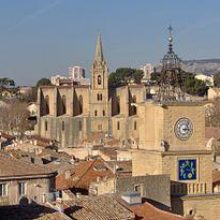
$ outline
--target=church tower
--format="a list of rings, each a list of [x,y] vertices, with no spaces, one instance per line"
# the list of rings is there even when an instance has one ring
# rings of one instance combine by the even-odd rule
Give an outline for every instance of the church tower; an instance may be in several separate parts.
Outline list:
[[[111,115],[111,111],[109,98],[108,83],[108,68],[105,60],[104,57],[102,43],[101,36],[99,33],[97,40],[94,60],[93,61],[91,72],[91,79],[90,100],[90,116],[95,118],[92,119],[92,123],[96,123],[92,127],[93,131],[103,132],[107,133],[109,130],[109,118]]]

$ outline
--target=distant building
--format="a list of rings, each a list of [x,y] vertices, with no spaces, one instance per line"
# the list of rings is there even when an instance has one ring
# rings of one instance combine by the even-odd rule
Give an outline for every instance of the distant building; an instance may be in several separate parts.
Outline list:
[[[207,86],[214,86],[214,80],[213,76],[209,76],[204,74],[199,74],[195,76],[195,78],[200,80],[206,83]]]
[[[0,169],[0,205],[7,205],[26,204],[31,202],[42,203],[46,202],[47,198],[55,187],[55,180],[56,172],[53,172],[39,165],[34,164],[15,159],[11,156],[1,153],[0,156],[0,162],[1,160]]]
[[[143,67],[142,65],[140,69],[144,72],[144,76],[143,79],[146,80],[150,80],[151,76],[151,74],[153,71],[153,65],[148,63],[149,64],[144,64]]]
[[[77,66],[73,66],[69,67],[69,74],[70,78],[71,78],[75,81],[80,81],[80,80],[85,78],[85,69],[83,67]]]

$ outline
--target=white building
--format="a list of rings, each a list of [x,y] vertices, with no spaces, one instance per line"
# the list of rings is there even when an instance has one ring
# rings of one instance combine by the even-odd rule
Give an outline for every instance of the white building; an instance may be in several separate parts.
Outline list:
[[[144,64],[143,67],[142,65],[140,69],[144,72],[144,76],[143,79],[146,80],[150,80],[151,74],[153,71],[153,65],[148,63],[149,64]]]
[[[80,80],[85,78],[85,69],[79,66],[72,66],[70,67],[69,68],[69,76],[75,81],[80,81]]]
[[[213,76],[209,76],[204,74],[199,74],[195,76],[195,78],[201,80],[205,82],[207,86],[213,86],[214,84],[214,80]]]

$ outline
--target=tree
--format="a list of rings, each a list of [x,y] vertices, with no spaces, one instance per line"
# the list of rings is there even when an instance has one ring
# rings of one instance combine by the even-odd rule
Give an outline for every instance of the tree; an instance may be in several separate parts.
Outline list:
[[[119,68],[114,72],[112,72],[109,76],[109,87],[112,88],[116,88],[125,85],[129,84],[132,81],[137,84],[140,84],[144,74],[142,70],[129,68]]]
[[[0,79],[0,87],[4,87],[13,86],[14,88],[15,84],[15,81],[9,78],[5,77],[1,78]]]
[[[37,91],[40,86],[42,86],[51,85],[51,81],[47,78],[40,78],[42,79],[38,80],[35,87],[32,87],[32,91],[30,97],[27,98],[29,98],[29,102],[30,101],[36,102],[37,100]]]
[[[213,102],[211,104],[207,105],[206,110],[206,126],[220,127],[220,98],[218,97],[216,98],[215,98]]]
[[[205,96],[204,95],[206,94],[207,90],[207,88],[206,83],[201,80],[195,78],[195,75],[191,73],[186,72],[182,72],[181,76],[182,76],[181,80],[180,81],[181,89],[185,92],[191,95]]]
[[[220,87],[220,72],[219,72],[215,74],[214,77],[214,86],[216,87]]]
[[[51,85],[51,81],[47,78],[43,78],[39,80],[36,84],[36,86],[37,88],[41,86],[47,85]]]
[[[156,84],[158,84],[159,86],[161,74],[160,72],[154,72],[152,73],[151,74],[151,80],[156,82]]]
[[[23,102],[21,102],[17,100],[14,100],[9,102],[5,105],[1,105],[0,110],[0,130],[11,132],[15,132],[22,133],[28,129],[29,129],[29,123],[28,121],[29,113],[27,109],[27,104]]]

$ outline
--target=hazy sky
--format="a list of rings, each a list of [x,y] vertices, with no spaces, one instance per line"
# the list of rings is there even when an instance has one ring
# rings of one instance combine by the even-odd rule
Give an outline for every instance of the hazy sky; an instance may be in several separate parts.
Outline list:
[[[175,45],[175,50],[181,59],[220,58],[220,0],[214,0],[96,0],[0,0],[0,77],[6,76],[14,79],[20,85],[30,85],[35,84],[37,80],[43,77],[48,77],[56,73],[60,73],[67,74],[68,66],[75,65],[83,65],[87,70],[88,75],[95,50],[95,43],[98,32],[102,32],[102,37],[105,57],[111,71],[123,66],[136,67],[148,62],[153,63],[159,63],[164,54],[167,50],[167,28],[170,23],[174,27]]]

